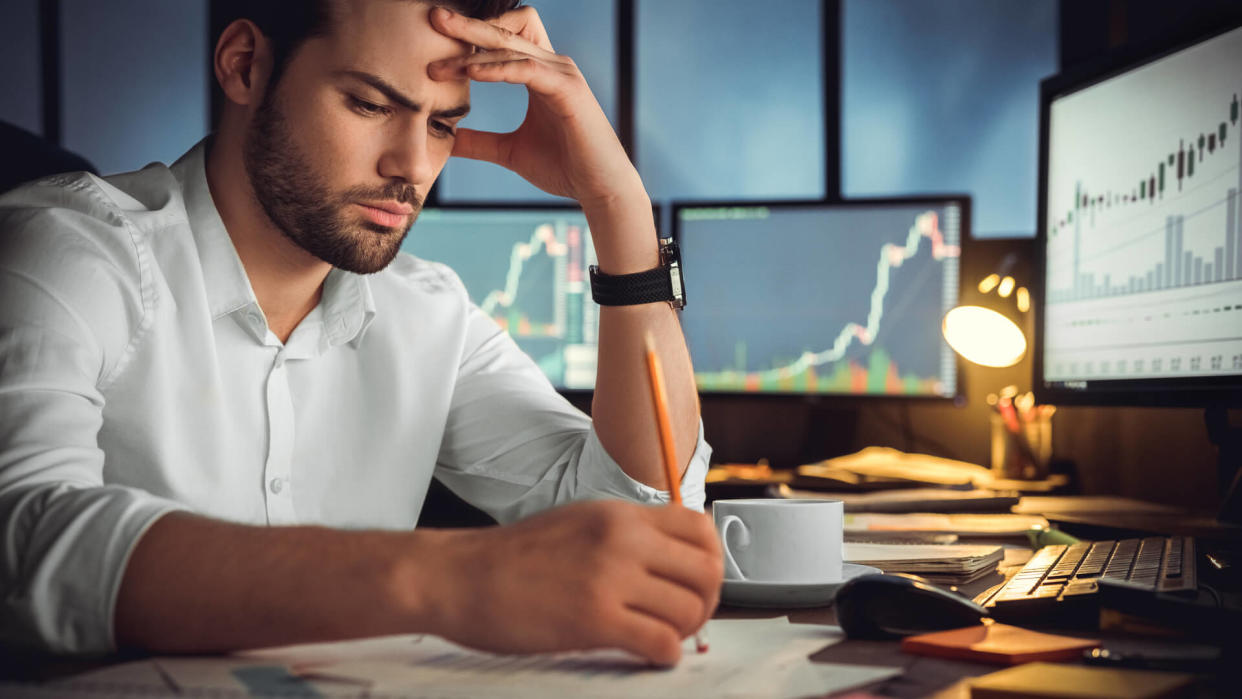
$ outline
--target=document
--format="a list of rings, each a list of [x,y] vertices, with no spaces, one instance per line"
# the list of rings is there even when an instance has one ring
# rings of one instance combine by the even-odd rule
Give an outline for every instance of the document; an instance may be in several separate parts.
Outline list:
[[[464,697],[482,696],[529,697],[560,695],[583,697],[680,697],[695,696],[796,697],[841,691],[899,674],[900,668],[875,667],[811,663],[807,656],[844,638],[838,627],[792,624],[785,618],[754,620],[710,620],[706,628],[709,651],[699,655],[688,642],[681,662],[673,668],[654,668],[620,651],[599,651],[520,656],[493,655],[467,649],[437,637],[425,636],[411,644],[405,661],[356,659],[312,667],[298,664],[298,658],[291,658],[304,678],[356,682],[377,693],[389,692],[409,696]]]
[[[792,623],[785,617],[770,619],[713,619],[705,626],[709,650],[699,655],[688,638],[680,664],[672,668],[655,668],[622,651],[610,650],[517,656],[492,654],[471,650],[431,635],[406,635],[264,649],[224,656],[159,657],[104,669],[56,685],[54,696],[90,696],[111,691],[125,695],[162,696],[172,694],[242,696],[358,697],[379,695],[449,698],[486,696],[514,698],[572,696],[587,699],[636,696],[676,699],[687,697],[752,697],[778,699],[831,694],[900,675],[900,668],[810,662],[808,656],[845,638],[839,627]]]

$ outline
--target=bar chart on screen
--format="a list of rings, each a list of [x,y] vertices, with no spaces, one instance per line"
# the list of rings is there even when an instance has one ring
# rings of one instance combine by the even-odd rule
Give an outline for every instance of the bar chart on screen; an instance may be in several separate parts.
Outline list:
[[[1134,379],[1159,376],[1237,373],[1242,367],[1242,121],[1239,114],[1242,79],[1235,67],[1242,64],[1242,31],[1232,31],[1192,49],[1157,60],[1139,70],[1097,85],[1091,91],[1059,98],[1050,106],[1049,129],[1056,148],[1049,152],[1046,216],[1047,244],[1045,370],[1049,380]],[[1169,80],[1173,70],[1185,71],[1189,64],[1199,80]]]

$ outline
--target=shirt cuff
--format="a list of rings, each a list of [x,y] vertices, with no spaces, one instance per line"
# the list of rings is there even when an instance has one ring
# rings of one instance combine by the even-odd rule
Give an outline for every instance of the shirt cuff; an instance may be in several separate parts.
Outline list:
[[[588,436],[579,464],[579,486],[586,497],[618,497],[645,504],[668,504],[672,499],[668,491],[652,487],[629,476],[605,450],[593,427]],[[709,466],[712,449],[705,440],[703,424],[700,419],[698,429],[698,438],[694,453],[681,479],[680,490],[684,506],[703,513],[705,506],[705,479]]]

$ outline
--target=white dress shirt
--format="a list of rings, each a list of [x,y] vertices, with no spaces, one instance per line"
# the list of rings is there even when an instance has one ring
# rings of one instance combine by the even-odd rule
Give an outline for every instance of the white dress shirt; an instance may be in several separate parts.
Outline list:
[[[667,494],[631,479],[604,451],[589,418],[566,402],[502,329],[470,302],[463,285],[449,268],[402,253],[386,270],[366,277],[333,269],[319,304],[282,344],[269,328],[206,185],[204,144],[199,144],[170,168],[161,164],[103,179],[82,173],[55,176],[0,196],[0,593],[0,640],[71,652],[111,651],[114,602],[128,556],[141,535],[160,515],[179,508],[238,523],[261,525],[315,524],[346,528],[410,529],[415,526],[432,475],[503,524],[571,499],[618,497],[646,503],[667,502]],[[700,438],[682,485],[686,505],[702,510],[709,450]]]

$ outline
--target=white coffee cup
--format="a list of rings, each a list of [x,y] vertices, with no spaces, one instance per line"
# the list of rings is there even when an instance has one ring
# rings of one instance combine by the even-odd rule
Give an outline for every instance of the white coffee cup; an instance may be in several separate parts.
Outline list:
[[[714,501],[713,516],[722,544],[726,579],[759,582],[786,583],[820,583],[837,582],[842,579],[843,557],[843,502],[836,500],[735,499]]]

